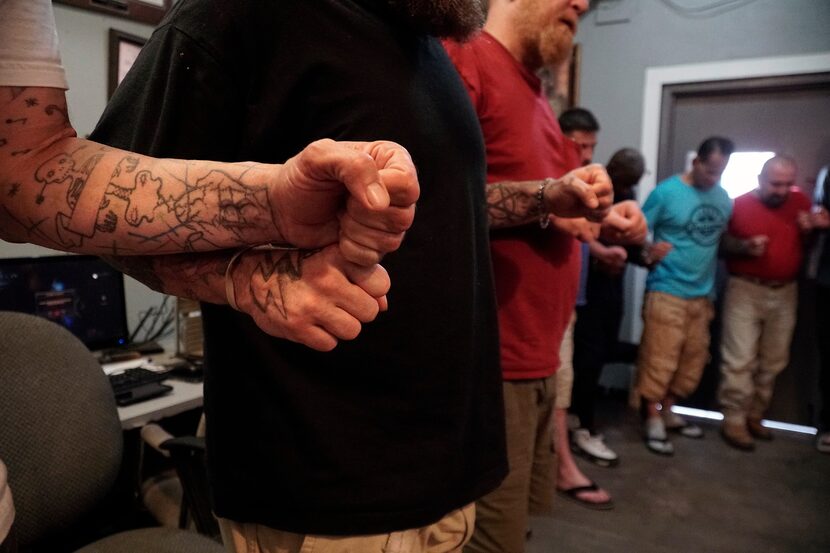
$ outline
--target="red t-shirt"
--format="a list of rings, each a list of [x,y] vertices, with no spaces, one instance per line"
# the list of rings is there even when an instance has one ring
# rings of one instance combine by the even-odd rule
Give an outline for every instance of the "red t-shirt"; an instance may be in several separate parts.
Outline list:
[[[757,235],[766,235],[769,239],[764,255],[760,257],[737,256],[727,259],[727,266],[730,273],[755,277],[768,280],[785,281],[793,280],[797,277],[803,258],[803,249],[801,233],[796,221],[799,211],[810,211],[811,203],[807,196],[797,188],[793,186],[784,204],[776,208],[771,208],[763,204],[755,190],[736,198],[728,229],[729,233],[740,238],[747,238]]]
[[[543,378],[554,374],[559,365],[559,349],[576,301],[581,260],[578,242],[570,236],[551,228],[542,230],[536,222],[519,227],[491,231],[491,248],[499,312],[499,324],[503,377],[508,380]],[[488,183],[557,178],[580,165],[576,144],[564,136],[542,90],[540,79],[522,65],[491,35],[483,32],[467,43],[445,42],[445,46],[469,92],[480,122],[486,146]]]

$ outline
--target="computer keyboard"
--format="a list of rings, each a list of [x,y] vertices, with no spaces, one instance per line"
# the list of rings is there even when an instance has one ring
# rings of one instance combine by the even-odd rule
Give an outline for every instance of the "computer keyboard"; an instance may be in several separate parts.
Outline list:
[[[172,390],[172,386],[160,383],[168,376],[166,372],[161,372],[139,367],[137,368],[129,368],[122,372],[108,376],[118,405],[124,406],[162,395]]]

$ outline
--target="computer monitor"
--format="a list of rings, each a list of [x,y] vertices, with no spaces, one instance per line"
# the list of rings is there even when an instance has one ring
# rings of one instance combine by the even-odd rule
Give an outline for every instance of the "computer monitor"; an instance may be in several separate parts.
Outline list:
[[[128,339],[123,275],[96,256],[75,255],[0,259],[0,310],[23,312],[43,317],[66,327],[90,349],[110,348],[126,344]]]

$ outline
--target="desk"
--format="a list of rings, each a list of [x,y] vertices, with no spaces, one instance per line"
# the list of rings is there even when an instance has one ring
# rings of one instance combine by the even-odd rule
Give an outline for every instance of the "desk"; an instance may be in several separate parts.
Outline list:
[[[131,405],[117,408],[123,431],[141,427],[148,423],[193,409],[201,407],[203,403],[203,382],[188,382],[171,378],[162,383],[172,386],[173,390],[165,395]]]

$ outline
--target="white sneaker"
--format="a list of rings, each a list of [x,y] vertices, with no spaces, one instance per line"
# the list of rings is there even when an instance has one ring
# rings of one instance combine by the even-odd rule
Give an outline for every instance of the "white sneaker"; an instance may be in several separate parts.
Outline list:
[[[601,466],[608,467],[616,465],[619,461],[618,455],[604,443],[604,438],[601,434],[591,435],[587,429],[580,429],[573,431],[573,445],[577,452],[582,454],[591,461]]]
[[[668,439],[665,426],[663,421],[660,417],[652,418],[650,417],[645,420],[644,426],[645,440],[647,448],[651,451],[658,454],[668,456],[673,455],[674,451],[673,445]]]
[[[667,409],[663,409],[660,413],[666,429],[670,431],[678,433],[686,438],[698,439],[703,437],[703,429],[699,426],[684,419],[675,413]]]

